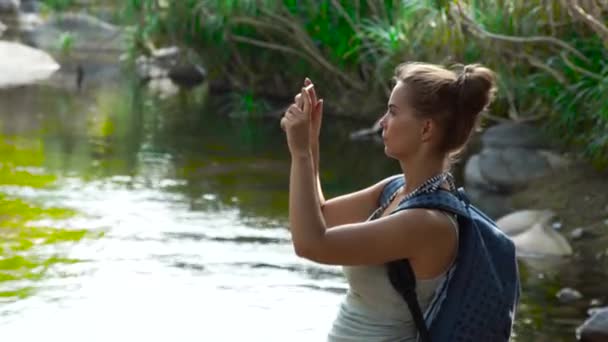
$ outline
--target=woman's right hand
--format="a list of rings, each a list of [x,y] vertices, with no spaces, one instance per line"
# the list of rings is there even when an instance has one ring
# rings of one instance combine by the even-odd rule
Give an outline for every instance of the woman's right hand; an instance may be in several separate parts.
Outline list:
[[[318,145],[322,121],[323,107],[323,99],[317,99],[317,95],[315,91],[313,83],[310,79],[306,78],[304,84],[305,88],[308,92],[311,99],[312,104],[312,108],[310,120],[310,139],[311,145]],[[303,108],[302,94],[301,93],[295,96],[295,103],[298,107]]]

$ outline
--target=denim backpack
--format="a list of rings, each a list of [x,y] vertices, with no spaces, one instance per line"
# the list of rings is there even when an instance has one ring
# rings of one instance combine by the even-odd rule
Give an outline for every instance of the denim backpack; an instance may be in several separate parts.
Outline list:
[[[419,333],[420,340],[424,342],[489,341],[495,342],[508,341],[510,337],[516,308],[520,294],[520,285],[514,243],[496,227],[495,222],[471,204],[463,189],[453,192],[442,190],[417,195],[400,203],[391,214],[404,209],[422,208],[442,210],[456,215],[459,227],[459,238],[458,251],[455,263],[446,274],[446,279],[436,291],[433,299],[423,316],[415,292],[416,280],[410,264],[407,259],[387,263],[388,275],[393,286],[402,296],[407,303]],[[385,208],[392,196],[404,183],[404,176],[400,175],[389,182],[384,188],[378,203]]]

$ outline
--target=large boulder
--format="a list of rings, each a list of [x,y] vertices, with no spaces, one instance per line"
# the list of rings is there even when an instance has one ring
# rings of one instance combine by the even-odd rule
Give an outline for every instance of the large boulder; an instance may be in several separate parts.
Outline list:
[[[60,68],[59,64],[49,55],[43,51],[15,42],[0,41],[0,56],[3,56],[0,65],[0,88],[23,85],[36,82],[47,78]]]
[[[38,0],[21,0],[20,9],[22,13],[36,13],[39,11],[39,7]]]
[[[485,178],[481,172],[480,159],[480,155],[473,155],[466,163],[464,171],[464,177],[466,185],[485,189],[496,191],[499,191],[500,189]]]
[[[492,218],[495,219],[513,211],[513,209],[510,198],[501,193],[489,190],[486,188],[477,186],[470,184],[466,184],[466,193],[473,203],[486,214]]]
[[[603,308],[595,309],[590,310],[591,316],[577,329],[576,334],[578,339],[583,342],[604,342],[608,341],[608,306]]]
[[[479,170],[484,179],[498,187],[508,191],[517,189],[523,187],[531,181],[545,175],[552,170],[551,165],[542,154],[535,150],[526,148],[514,147],[509,147],[500,149],[492,148],[484,148],[479,156]]]
[[[522,123],[509,122],[490,127],[486,130],[482,136],[482,142],[484,147],[497,148],[517,147],[533,149],[542,148],[546,148],[550,146],[547,139],[535,127]]]
[[[567,240],[558,232],[552,226],[552,221],[555,217],[555,213],[550,210],[524,210],[509,214],[497,220],[497,226],[511,238],[515,244],[518,254],[522,255],[561,256],[567,256],[572,254],[572,248]]]
[[[72,14],[68,13],[55,16],[42,25],[38,26],[29,34],[28,41],[34,45],[47,50],[58,50],[66,34],[69,34],[73,40],[70,49],[73,54],[84,53],[90,54],[95,53],[102,53],[117,56],[126,48],[126,44],[123,33],[116,26],[84,14]]]
[[[18,0],[0,0],[0,14],[12,13],[16,13],[18,10],[20,5],[20,1]]]

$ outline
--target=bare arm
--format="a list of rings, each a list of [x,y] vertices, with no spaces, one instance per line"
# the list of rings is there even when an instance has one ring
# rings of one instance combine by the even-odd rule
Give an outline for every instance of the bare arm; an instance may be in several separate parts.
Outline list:
[[[404,258],[415,259],[436,250],[453,251],[455,246],[455,234],[444,214],[422,209],[405,210],[377,220],[357,223],[343,224],[328,230],[326,221],[320,209],[313,170],[312,154],[292,156],[290,180],[290,190],[289,217],[293,243],[297,255],[320,263],[346,265],[380,264],[393,260]],[[332,215],[351,218],[353,214],[341,211],[366,203],[362,199],[368,197],[375,187],[380,188],[381,182],[359,193],[351,194],[335,200],[334,208],[341,208]]]

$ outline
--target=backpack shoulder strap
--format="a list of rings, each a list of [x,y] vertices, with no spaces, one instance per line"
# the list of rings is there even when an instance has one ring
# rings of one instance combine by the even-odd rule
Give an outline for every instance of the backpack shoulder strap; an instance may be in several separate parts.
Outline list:
[[[430,333],[426,323],[415,292],[416,284],[416,278],[410,263],[407,259],[393,261],[388,263],[388,273],[390,282],[397,292],[403,297],[407,304],[414,320],[415,325],[419,333],[420,340],[423,342],[431,342]],[[467,198],[461,188],[456,195],[448,191],[440,190],[431,193],[419,195],[405,201],[401,202],[391,214],[401,210],[417,208],[437,209],[450,212],[466,218],[470,218]]]
[[[408,259],[390,261],[387,266],[389,279],[393,287],[403,298],[407,304],[419,334],[419,337],[422,342],[431,342],[430,333],[426,325],[423,314],[418,301],[416,293],[416,278],[410,263]]]
[[[387,205],[389,200],[394,193],[396,191],[402,186],[404,185],[405,181],[402,174],[391,176],[389,181],[384,187],[380,196],[378,200],[378,206],[383,206]]]
[[[471,216],[469,212],[470,209],[468,201],[464,198],[462,189],[459,189],[457,195],[449,191],[441,189],[431,193],[422,194],[401,202],[393,212],[394,213],[401,210],[418,208],[435,209],[446,211],[457,215],[461,217],[470,218]]]

